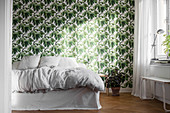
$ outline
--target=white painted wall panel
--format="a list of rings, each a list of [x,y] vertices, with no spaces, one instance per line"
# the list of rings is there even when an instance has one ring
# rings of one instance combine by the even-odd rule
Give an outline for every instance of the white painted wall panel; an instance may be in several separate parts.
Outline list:
[[[150,67],[151,71],[151,76],[161,77],[170,79],[170,66],[152,66]],[[161,83],[156,83],[156,98],[160,100],[162,100],[162,88]],[[166,100],[170,105],[170,84],[166,84],[165,86],[166,94]]]
[[[5,0],[0,0],[0,16],[1,14],[0,19],[0,89],[3,89],[1,90],[0,91],[0,113],[4,113],[4,102],[3,104],[4,100],[4,92],[3,94],[4,90],[4,58],[5,60],[3,53],[4,55],[4,41],[5,37],[4,39],[5,35]]]

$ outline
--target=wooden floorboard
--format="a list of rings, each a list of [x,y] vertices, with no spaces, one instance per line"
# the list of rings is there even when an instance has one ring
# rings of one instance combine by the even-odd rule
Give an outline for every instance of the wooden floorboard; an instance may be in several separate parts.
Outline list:
[[[120,96],[111,96],[111,93],[108,97],[105,93],[102,93],[100,97],[101,105],[102,105],[102,109],[98,110],[62,110],[44,111],[12,111],[12,113],[164,113],[163,107],[161,102],[157,100],[141,100],[140,98],[132,96],[131,94],[127,93],[121,93]],[[170,108],[169,104],[168,107],[169,108]]]

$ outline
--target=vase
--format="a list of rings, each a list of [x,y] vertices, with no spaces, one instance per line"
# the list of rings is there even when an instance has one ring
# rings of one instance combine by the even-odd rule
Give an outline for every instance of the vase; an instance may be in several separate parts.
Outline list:
[[[112,91],[112,96],[119,96],[120,87],[111,87]]]

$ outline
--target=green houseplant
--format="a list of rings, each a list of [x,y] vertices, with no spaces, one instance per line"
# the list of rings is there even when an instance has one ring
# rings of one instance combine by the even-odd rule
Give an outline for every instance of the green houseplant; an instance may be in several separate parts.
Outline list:
[[[164,51],[167,55],[168,59],[170,56],[170,51],[169,53],[170,49],[170,35],[165,34],[165,36],[164,34],[165,39],[162,44],[162,45],[166,47],[164,50]],[[169,32],[170,32],[170,31],[169,30]]]
[[[118,69],[115,69],[113,70],[109,73],[109,77],[107,78],[105,83],[107,88],[111,88],[112,90],[112,95],[115,96],[119,96],[119,93],[122,82],[123,84],[125,80],[125,74],[121,72],[118,71]]]

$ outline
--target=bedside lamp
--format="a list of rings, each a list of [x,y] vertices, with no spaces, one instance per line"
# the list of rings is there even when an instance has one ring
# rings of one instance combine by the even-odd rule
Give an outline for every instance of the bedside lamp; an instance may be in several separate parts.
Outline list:
[[[154,34],[154,41],[152,45],[152,48],[154,48],[154,58],[150,59],[153,60],[158,60],[155,56],[156,51],[155,48],[156,44],[154,43],[156,43],[157,35],[159,34],[163,34],[164,32],[164,30],[163,29],[159,29],[159,31],[158,29],[156,34]]]

